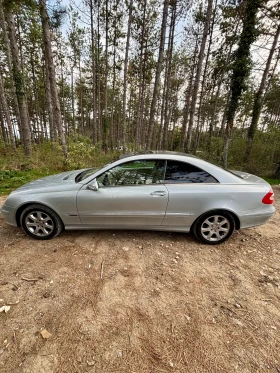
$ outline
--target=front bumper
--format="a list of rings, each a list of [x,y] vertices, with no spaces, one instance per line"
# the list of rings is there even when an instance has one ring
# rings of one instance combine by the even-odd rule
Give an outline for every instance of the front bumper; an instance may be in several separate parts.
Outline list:
[[[4,204],[0,210],[2,215],[8,224],[15,226],[17,226],[16,217],[16,209],[9,206],[7,206]]]

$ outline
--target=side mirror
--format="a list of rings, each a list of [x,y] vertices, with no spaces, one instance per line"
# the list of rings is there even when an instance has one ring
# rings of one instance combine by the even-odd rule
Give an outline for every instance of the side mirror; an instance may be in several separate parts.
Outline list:
[[[87,187],[87,189],[94,191],[97,191],[98,189],[98,183],[96,179],[94,179]]]

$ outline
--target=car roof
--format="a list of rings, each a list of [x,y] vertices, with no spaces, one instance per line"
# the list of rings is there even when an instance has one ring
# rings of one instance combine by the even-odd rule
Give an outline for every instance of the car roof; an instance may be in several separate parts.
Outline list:
[[[146,151],[131,152],[125,153],[120,155],[119,159],[121,159],[139,155],[169,155],[186,156],[190,157],[197,158],[197,157],[191,154],[186,153],[182,152],[169,151],[157,150],[148,150]]]
[[[234,174],[229,172],[222,168],[206,161],[198,157],[185,153],[180,152],[166,151],[149,150],[147,151],[133,152],[122,154],[119,159],[105,166],[97,171],[86,179],[84,181],[85,185],[92,180],[113,167],[120,166],[128,161],[143,160],[166,160],[179,161],[183,162],[190,163],[195,166],[208,173],[218,180],[219,183],[226,184],[247,184],[247,182]]]

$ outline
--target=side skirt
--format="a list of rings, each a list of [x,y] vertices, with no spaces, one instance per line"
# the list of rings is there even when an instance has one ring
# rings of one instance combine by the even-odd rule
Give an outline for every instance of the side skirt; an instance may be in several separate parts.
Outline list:
[[[89,225],[67,225],[66,227],[65,225],[65,230],[134,230],[159,231],[180,232],[186,232],[186,233],[190,232],[190,227],[180,226],[138,226],[130,227],[123,225],[115,225],[109,226],[104,227],[104,225],[100,226],[96,225],[93,226]]]

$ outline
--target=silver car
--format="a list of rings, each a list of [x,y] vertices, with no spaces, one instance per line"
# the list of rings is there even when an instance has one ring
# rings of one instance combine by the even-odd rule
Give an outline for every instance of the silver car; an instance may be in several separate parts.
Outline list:
[[[145,153],[125,155],[118,160],[98,170],[88,169],[66,172],[34,181],[22,186],[10,194],[2,207],[1,211],[7,222],[12,225],[22,227],[31,237],[43,240],[53,238],[64,229],[128,229],[182,232],[192,232],[201,241],[208,244],[219,244],[229,238],[234,230],[264,224],[274,213],[273,201],[274,195],[270,185],[259,177],[238,171],[230,172],[196,157],[182,153],[149,151]]]

